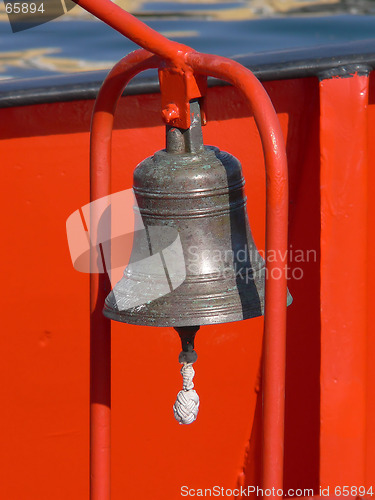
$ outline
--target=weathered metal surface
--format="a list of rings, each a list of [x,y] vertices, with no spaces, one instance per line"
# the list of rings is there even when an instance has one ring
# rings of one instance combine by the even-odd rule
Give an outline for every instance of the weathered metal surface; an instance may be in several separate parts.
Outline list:
[[[189,130],[170,128],[167,134],[167,149],[160,151],[140,164],[134,172],[134,189],[139,209],[145,229],[136,233],[130,264],[124,272],[124,276],[105,300],[104,314],[111,319],[133,324],[156,326],[190,326],[237,321],[262,315],[264,311],[264,293],[265,265],[255,246],[249,225],[246,209],[246,197],[243,190],[245,183],[239,161],[231,155],[214,147],[203,145],[198,102],[191,104],[192,111],[191,126]],[[176,256],[162,268],[146,268],[145,259],[160,252],[167,259],[165,251],[176,237],[180,238],[184,257],[176,264]],[[160,288],[166,279],[166,272],[170,283],[183,283],[176,288],[172,286],[170,292],[154,300],[147,300],[149,291]],[[134,307],[133,303],[143,303]]]

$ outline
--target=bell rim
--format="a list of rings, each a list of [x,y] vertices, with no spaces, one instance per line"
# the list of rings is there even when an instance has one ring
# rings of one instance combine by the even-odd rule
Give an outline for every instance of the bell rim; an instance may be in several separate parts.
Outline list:
[[[137,315],[127,314],[104,308],[103,311],[103,315],[109,319],[126,324],[137,326],[171,327],[198,326],[206,326],[212,324],[222,324],[236,322],[263,316],[264,315],[263,308],[261,313],[254,311],[254,314],[243,314],[239,315],[238,311],[222,316],[195,316],[191,314],[190,317],[180,318],[170,318],[157,317],[150,315],[148,318],[143,314],[138,313]]]
[[[220,313],[213,315],[206,314],[202,315],[203,311],[201,311],[195,316],[191,310],[188,317],[181,318],[161,316],[156,316],[154,310],[148,315],[143,311],[139,312],[139,306],[122,311],[117,311],[107,306],[105,302],[102,312],[105,317],[111,320],[127,324],[138,326],[172,327],[195,326],[204,326],[212,324],[220,324],[236,322],[254,318],[264,316],[264,302],[262,301],[258,307],[238,308],[234,310]],[[286,306],[289,307],[294,299],[287,288],[287,295]]]

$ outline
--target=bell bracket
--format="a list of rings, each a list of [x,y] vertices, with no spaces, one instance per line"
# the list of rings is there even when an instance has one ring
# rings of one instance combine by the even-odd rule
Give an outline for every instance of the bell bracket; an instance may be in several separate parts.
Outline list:
[[[166,66],[159,69],[159,79],[161,92],[162,108],[162,117],[165,123],[168,125],[184,129],[189,129],[191,123],[190,116],[190,100],[199,99],[201,111],[201,120],[202,126],[206,124],[205,100],[204,98],[207,88],[207,76],[196,74],[189,68],[185,70],[178,69],[170,66]]]

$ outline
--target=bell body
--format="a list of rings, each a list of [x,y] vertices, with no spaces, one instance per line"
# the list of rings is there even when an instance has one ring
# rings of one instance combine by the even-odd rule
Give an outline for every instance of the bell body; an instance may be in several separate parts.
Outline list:
[[[155,326],[190,326],[237,321],[262,315],[264,311],[264,287],[265,269],[264,262],[254,244],[247,217],[243,175],[239,161],[231,155],[216,148],[202,146],[196,153],[161,151],[140,163],[134,172],[134,190],[138,207],[134,208],[136,217],[141,217],[145,229],[135,233],[131,258],[122,278],[116,285],[105,301],[104,314],[109,318],[131,324]]]

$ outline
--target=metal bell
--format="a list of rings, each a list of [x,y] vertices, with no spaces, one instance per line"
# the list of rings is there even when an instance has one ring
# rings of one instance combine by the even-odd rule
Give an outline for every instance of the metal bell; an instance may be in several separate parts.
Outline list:
[[[135,233],[131,257],[123,277],[115,286],[106,299],[103,314],[111,319],[137,325],[181,327],[238,321],[259,316],[264,313],[264,298],[265,264],[254,243],[248,221],[244,191],[244,180],[240,163],[235,157],[214,147],[203,145],[199,105],[194,101],[191,105],[191,127],[187,130],[167,127],[167,147],[140,163],[134,171],[133,187],[138,207],[134,208],[136,218],[141,224],[141,228]],[[292,300],[288,294],[288,305]]]

